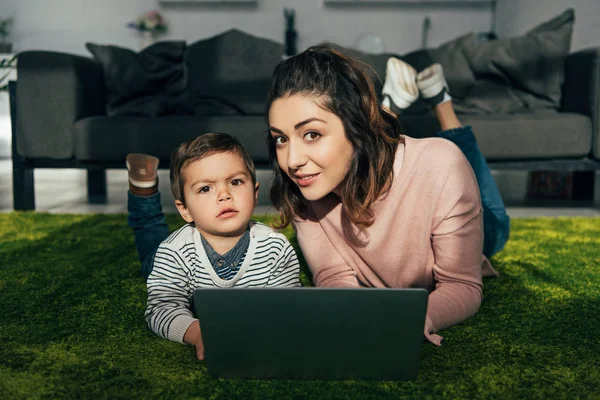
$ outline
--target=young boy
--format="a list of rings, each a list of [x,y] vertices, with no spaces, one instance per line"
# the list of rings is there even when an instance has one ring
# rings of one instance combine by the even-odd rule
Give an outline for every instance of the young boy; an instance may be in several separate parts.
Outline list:
[[[258,188],[253,161],[240,142],[231,135],[220,133],[209,133],[183,143],[172,155],[170,169],[171,187],[178,211],[187,224],[170,235],[160,205],[160,195],[157,190],[157,158],[141,154],[130,154],[127,158],[130,188],[128,200],[129,222],[134,231],[135,239],[142,264],[142,274],[147,277],[148,300],[145,315],[150,328],[163,338],[196,346],[197,358],[204,359],[204,352],[199,322],[190,310],[194,290],[201,287],[244,287],[299,286],[299,264],[294,250],[283,234],[275,232],[266,225],[250,221],[258,197]]]

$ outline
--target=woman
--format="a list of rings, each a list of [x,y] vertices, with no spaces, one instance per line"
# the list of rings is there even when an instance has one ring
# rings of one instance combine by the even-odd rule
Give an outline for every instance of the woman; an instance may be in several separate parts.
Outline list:
[[[270,199],[280,214],[278,228],[293,223],[300,246],[312,273],[315,285],[322,287],[421,287],[430,290],[424,335],[432,342],[440,346],[442,337],[434,333],[476,314],[482,299],[482,276],[496,275],[487,258],[502,248],[508,237],[509,222],[499,193],[470,128],[462,126],[454,113],[440,65],[431,65],[419,72],[396,58],[389,59],[383,91],[384,101],[380,103],[371,82],[358,62],[327,46],[315,46],[296,56],[281,62],[275,69],[268,103],[269,147],[274,176]],[[439,138],[415,139],[403,135],[397,119],[388,107],[399,113],[418,97],[419,93],[431,106],[443,130]]]

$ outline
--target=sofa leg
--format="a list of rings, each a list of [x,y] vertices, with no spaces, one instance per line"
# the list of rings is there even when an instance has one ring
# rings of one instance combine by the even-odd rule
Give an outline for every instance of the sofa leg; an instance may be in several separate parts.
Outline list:
[[[107,200],[107,185],[106,170],[103,168],[89,168],[87,171],[87,178],[88,200],[89,204],[106,204]]]
[[[34,169],[32,168],[25,167],[24,163],[17,162],[13,161],[13,208],[20,211],[35,210],[34,174]]]
[[[596,170],[595,172],[594,187],[594,197],[593,199],[595,208],[600,209],[600,170]]]
[[[34,169],[26,164],[24,157],[20,155],[17,148],[17,144],[16,111],[16,81],[9,81],[8,86],[10,106],[11,129],[12,141],[12,158],[13,180],[13,206],[14,210],[35,210],[34,174]]]

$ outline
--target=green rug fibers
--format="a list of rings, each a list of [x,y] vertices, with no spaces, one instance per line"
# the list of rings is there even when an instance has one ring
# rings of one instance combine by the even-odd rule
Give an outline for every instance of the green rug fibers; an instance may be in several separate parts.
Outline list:
[[[145,284],[137,274],[139,267],[131,233],[124,215],[52,215],[33,213],[0,214],[0,398],[90,398],[94,399],[183,398],[227,399],[234,398],[282,399],[377,398],[600,398],[600,218],[513,219],[511,239],[505,250],[491,260],[502,276],[485,280],[484,302],[478,314],[464,323],[442,332],[445,342],[441,349],[426,343],[423,348],[419,378],[412,382],[319,381],[255,381],[211,379],[204,364],[196,360],[193,348],[164,340],[149,332],[144,320]],[[180,225],[179,216],[171,215],[168,220],[173,229]]]

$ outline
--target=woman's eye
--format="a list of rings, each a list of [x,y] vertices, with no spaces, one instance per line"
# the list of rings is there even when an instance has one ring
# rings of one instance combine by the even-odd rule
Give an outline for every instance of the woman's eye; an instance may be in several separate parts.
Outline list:
[[[281,145],[287,142],[287,138],[286,138],[282,136],[278,136],[274,138],[276,146],[277,145]]]
[[[201,193],[206,193],[210,191],[210,187],[208,186],[204,186],[200,188],[198,192]]]
[[[307,132],[305,135],[305,139],[308,141],[313,141],[317,140],[322,136],[318,133],[316,132]]]
[[[239,179],[235,179],[231,181],[231,185],[234,186],[240,186],[243,182],[243,181]]]

